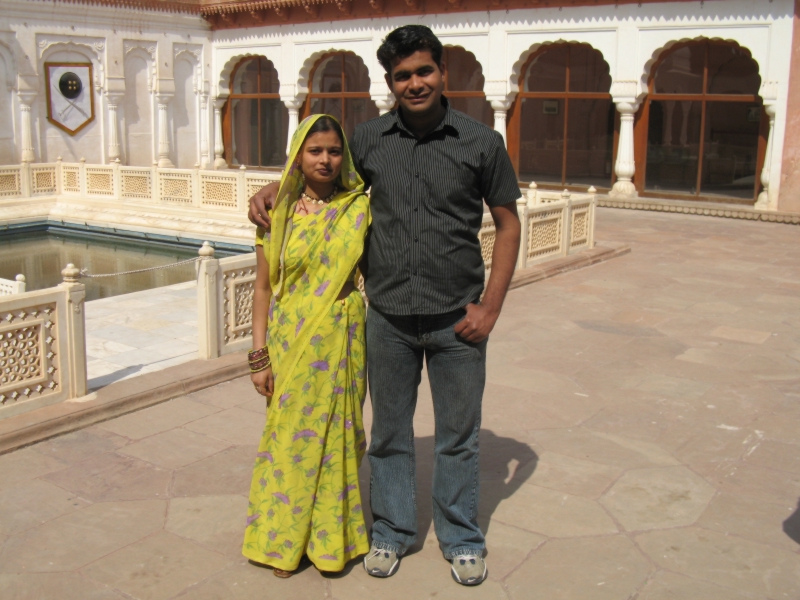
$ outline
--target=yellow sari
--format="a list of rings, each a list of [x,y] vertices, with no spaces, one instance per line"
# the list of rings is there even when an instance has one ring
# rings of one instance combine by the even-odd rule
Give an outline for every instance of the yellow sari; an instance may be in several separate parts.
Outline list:
[[[303,217],[295,214],[295,205],[303,187],[302,174],[294,165],[308,131],[321,114],[304,119],[295,134],[272,216],[272,232],[258,231],[257,240],[268,259],[273,296],[269,307],[267,339],[276,383],[253,473],[243,554],[251,560],[285,570],[296,570],[304,553],[322,571],[341,571],[348,561],[369,550],[357,471],[367,445],[361,413],[366,391],[364,323],[366,305],[357,289],[342,300],[335,300],[343,286],[352,278],[362,254],[371,214],[362,181],[356,172],[345,140],[339,194],[321,212]]]

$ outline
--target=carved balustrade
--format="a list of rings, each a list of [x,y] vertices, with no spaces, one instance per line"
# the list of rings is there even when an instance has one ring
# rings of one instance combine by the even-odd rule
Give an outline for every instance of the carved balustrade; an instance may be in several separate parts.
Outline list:
[[[87,393],[86,350],[84,316],[85,286],[79,282],[79,271],[71,264],[63,272],[64,282],[52,288],[0,296],[0,419],[62,401],[83,396]]]

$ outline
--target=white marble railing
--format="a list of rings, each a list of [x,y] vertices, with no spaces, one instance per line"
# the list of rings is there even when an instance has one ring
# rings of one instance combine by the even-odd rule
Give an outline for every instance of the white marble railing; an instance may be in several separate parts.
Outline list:
[[[0,199],[29,198],[48,196],[76,197],[85,200],[118,200],[140,204],[152,204],[177,207],[190,207],[214,211],[244,211],[249,197],[269,182],[279,180],[280,173],[248,172],[244,166],[237,170],[211,170],[121,166],[118,161],[108,165],[97,165],[84,163],[67,163],[60,161],[53,163],[41,163],[0,166]]]
[[[256,269],[256,259],[255,252],[222,259],[215,259],[213,248],[205,243],[198,253],[204,259],[198,262],[198,352],[199,358],[214,358],[233,352],[251,348],[252,340],[252,303]]]
[[[594,218],[596,201],[594,191],[590,193],[572,193],[566,190],[562,192],[539,190],[535,184],[531,184],[525,195],[516,202],[522,226],[520,249],[516,269],[524,269],[542,261],[570,255],[594,247]],[[483,257],[487,269],[491,268],[491,258],[496,235],[494,223],[490,214],[486,212],[479,235]]]
[[[71,264],[63,272],[64,282],[55,287],[29,292],[0,296],[0,419],[65,400],[85,395],[87,390],[86,351],[84,319],[85,286],[78,281],[79,271]]]
[[[9,280],[0,278],[0,296],[24,293],[26,290],[26,279],[24,275],[18,274],[14,280]]]

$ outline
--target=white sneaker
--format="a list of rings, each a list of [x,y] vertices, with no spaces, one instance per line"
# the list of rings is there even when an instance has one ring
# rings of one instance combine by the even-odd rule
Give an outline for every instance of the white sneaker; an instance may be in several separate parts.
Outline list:
[[[451,561],[452,566],[451,571],[452,576],[455,581],[463,585],[470,586],[478,585],[484,581],[488,574],[488,569],[483,558],[476,555],[455,556]]]
[[[392,576],[397,570],[400,562],[396,552],[376,547],[372,545],[369,552],[364,558],[363,562],[366,572],[371,576],[384,578]]]

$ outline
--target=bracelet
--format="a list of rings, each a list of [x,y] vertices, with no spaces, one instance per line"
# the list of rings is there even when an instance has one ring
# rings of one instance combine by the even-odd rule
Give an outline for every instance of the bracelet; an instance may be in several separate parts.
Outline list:
[[[255,361],[250,363],[250,369],[251,373],[254,373],[262,371],[270,367],[271,363],[269,356],[259,361]]]
[[[252,363],[253,362],[261,360],[264,358],[268,358],[269,354],[268,353],[268,346],[266,345],[259,349],[248,352],[248,362]]]

